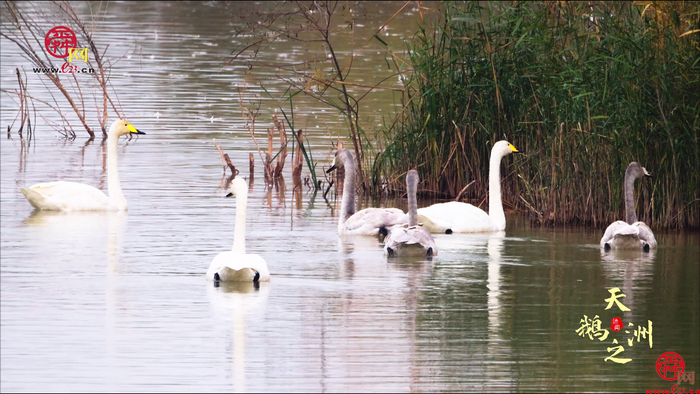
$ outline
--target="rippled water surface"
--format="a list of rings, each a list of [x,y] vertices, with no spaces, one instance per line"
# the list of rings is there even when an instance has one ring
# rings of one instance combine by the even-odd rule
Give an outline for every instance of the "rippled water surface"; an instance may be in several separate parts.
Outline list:
[[[509,214],[507,232],[499,235],[436,235],[439,255],[431,260],[387,260],[377,239],[337,237],[338,203],[304,187],[293,192],[288,166],[285,170],[286,187],[265,187],[259,166],[249,189],[246,250],[264,257],[273,276],[269,283],[214,286],[203,277],[215,254],[232,248],[236,201],[227,199],[220,158],[212,143],[215,137],[248,179],[248,153],[256,151],[242,119],[235,89],[244,79],[235,69],[219,72],[230,51],[230,16],[244,8],[214,3],[112,3],[99,32],[115,54],[129,53],[131,58],[116,65],[112,79],[130,121],[148,135],[119,144],[119,171],[129,213],[34,213],[18,187],[59,179],[83,182],[106,191],[105,146],[98,140],[61,140],[49,127],[40,127],[30,145],[16,136],[1,139],[0,383],[3,391],[524,391],[602,392],[670,388],[673,383],[661,380],[654,366],[662,352],[678,352],[685,360],[686,370],[700,372],[699,315],[699,234],[657,232],[658,250],[647,253],[602,253],[597,245],[603,230],[531,228],[525,218]],[[330,156],[328,136],[342,133],[343,127],[331,110],[303,107],[298,118],[311,132],[315,157],[327,168]],[[2,39],[2,88],[15,82],[14,67],[28,66],[12,45]],[[603,341],[577,335],[583,316],[598,316],[610,335]],[[376,31],[403,3],[369,5],[367,27]],[[377,120],[393,107],[392,96],[384,91],[365,104]],[[411,34],[418,12],[409,8],[388,38]],[[616,287],[627,297],[619,299],[632,311],[605,310],[610,289]],[[17,113],[13,102],[2,95],[2,131]],[[653,322],[652,338],[627,343],[636,328]],[[614,353],[613,338],[625,349],[618,357],[633,359],[625,365],[603,360]],[[279,48],[274,56],[300,57],[301,48]],[[367,61],[365,76],[386,64],[383,58]],[[621,317],[625,326],[621,332],[610,331],[612,317]],[[262,106],[262,123],[268,122],[274,106]],[[38,76],[29,74],[29,84],[41,92]],[[406,209],[405,199],[380,203]]]

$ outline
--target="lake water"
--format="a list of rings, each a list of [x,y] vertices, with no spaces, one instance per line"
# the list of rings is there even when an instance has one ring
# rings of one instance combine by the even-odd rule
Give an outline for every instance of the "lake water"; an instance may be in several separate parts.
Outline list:
[[[3,392],[52,391],[478,391],[638,392],[647,389],[669,389],[674,383],[659,378],[655,366],[660,354],[673,351],[683,356],[686,371],[700,372],[700,271],[700,234],[655,232],[660,248],[650,253],[601,253],[598,245],[602,229],[533,229],[526,218],[511,213],[505,235],[436,235],[439,255],[431,260],[385,259],[379,241],[370,237],[340,238],[337,234],[338,201],[303,187],[293,193],[289,164],[285,167],[286,188],[266,187],[255,148],[241,115],[237,88],[247,83],[240,67],[220,70],[231,50],[231,20],[252,4],[111,2],[98,30],[114,55],[132,56],[114,66],[112,80],[132,124],[148,134],[119,145],[119,171],[129,213],[70,213],[34,212],[18,187],[59,179],[88,183],[106,191],[105,148],[98,139],[89,143],[80,129],[76,141],[65,141],[47,126],[39,127],[31,144],[15,135],[1,140],[0,386]],[[236,203],[226,198],[220,156],[212,144],[216,139],[247,178],[249,152],[256,152],[257,165],[248,200],[247,251],[264,257],[272,274],[270,283],[214,286],[203,277],[214,255],[232,247]],[[344,135],[344,127],[334,111],[308,101],[300,107],[296,121],[309,131],[319,175],[330,164],[332,136]],[[14,89],[16,67],[30,68],[12,44],[2,38],[2,89]],[[368,31],[378,29],[403,3],[370,3],[362,22]],[[392,94],[384,91],[364,102],[368,122],[378,121],[395,107]],[[387,40],[411,34],[419,14],[412,4],[395,22]],[[598,316],[609,336],[603,341],[577,335],[582,318]],[[1,129],[5,131],[17,112],[15,104],[3,92]],[[358,70],[367,78],[387,63],[368,54]],[[262,105],[258,137],[263,139],[275,106],[267,100]],[[626,295],[619,300],[632,311],[605,310],[613,287]],[[305,55],[302,47],[277,47],[272,55],[288,59]],[[632,358],[626,365],[603,360],[615,353],[613,339],[625,348],[618,358]],[[627,343],[639,326],[647,327],[652,322],[652,335]],[[43,90],[37,75],[28,73],[29,86],[40,96]],[[623,319],[622,332],[610,331],[612,317]],[[286,88],[269,74],[273,95]],[[406,209],[406,199],[379,203]],[[680,386],[698,390],[698,381]],[[369,38],[358,33],[357,43]]]

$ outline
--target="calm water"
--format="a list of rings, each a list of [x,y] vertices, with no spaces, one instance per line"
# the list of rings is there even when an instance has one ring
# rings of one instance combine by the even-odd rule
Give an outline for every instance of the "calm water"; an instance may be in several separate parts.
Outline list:
[[[530,228],[525,218],[509,214],[506,235],[437,235],[439,255],[432,260],[385,260],[379,241],[363,237],[340,239],[337,235],[337,203],[305,188],[293,194],[288,164],[286,189],[266,188],[258,166],[248,201],[247,249],[265,258],[272,274],[271,283],[215,287],[203,277],[214,255],[232,246],[236,203],[224,197],[221,161],[212,143],[215,138],[247,177],[248,153],[256,151],[240,115],[236,86],[246,82],[235,67],[221,73],[221,63],[231,51],[230,20],[247,5],[112,2],[99,30],[115,55],[127,53],[133,57],[116,65],[111,78],[132,124],[149,134],[119,145],[119,166],[122,187],[129,204],[129,213],[70,213],[34,212],[17,187],[58,179],[83,182],[106,190],[105,149],[99,141],[63,141],[48,127],[40,128],[31,145],[14,135],[0,143],[1,162],[0,381],[2,391],[576,391],[637,391],[672,387],[653,368],[659,355],[672,350],[685,358],[686,370],[700,372],[699,277],[700,234],[656,233],[660,246],[655,252],[602,254],[597,245],[603,230]],[[334,111],[300,104],[299,121],[312,131],[315,157],[327,167],[330,155],[328,138],[343,133]],[[576,335],[583,315],[598,316],[608,331],[612,317],[621,317],[626,327],[601,342]],[[15,67],[28,66],[12,45],[2,39],[2,88],[12,88]],[[402,3],[367,5],[366,29],[375,31]],[[392,95],[383,91],[366,102],[371,123],[393,108]],[[609,288],[619,287],[631,312],[606,309]],[[414,29],[417,11],[409,9],[396,23],[395,40]],[[604,361],[614,338],[625,347],[619,357],[633,359],[625,365]],[[646,326],[653,321],[653,349],[645,339],[627,343],[637,325]],[[3,94],[1,130],[5,130],[16,114],[14,103]],[[261,108],[261,139],[275,106],[265,101]],[[367,60],[363,76],[386,66],[383,58]],[[304,55],[297,47],[269,55],[286,58]],[[29,74],[29,85],[41,92],[38,76]],[[381,202],[405,208],[405,200]]]

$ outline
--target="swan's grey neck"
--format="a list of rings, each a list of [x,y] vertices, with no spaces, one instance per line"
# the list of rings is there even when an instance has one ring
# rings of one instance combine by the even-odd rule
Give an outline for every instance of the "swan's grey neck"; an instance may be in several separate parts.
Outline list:
[[[341,202],[341,213],[339,219],[339,225],[342,225],[348,218],[354,214],[356,210],[355,203],[355,172],[354,159],[351,153],[347,151],[338,153],[343,155],[342,160],[345,171],[345,175],[343,190],[343,196]]]
[[[417,205],[417,185],[419,180],[418,175],[416,171],[409,171],[406,180],[407,184],[408,204],[409,226],[415,226],[418,224]]]
[[[638,221],[635,209],[634,194],[634,184],[637,177],[634,170],[632,166],[629,166],[625,172],[624,189],[625,204],[626,216],[626,221],[628,224],[632,224]]]
[[[505,229],[506,221],[501,199],[500,170],[500,166],[503,155],[492,150],[489,166],[489,216],[496,229],[500,231]]]
[[[108,192],[110,201],[119,209],[124,209],[127,207],[127,203],[120,186],[120,181],[118,171],[117,152],[118,154],[118,143],[119,135],[111,131],[108,136],[107,168],[108,184]]]
[[[238,188],[242,190],[236,190],[236,220],[234,236],[234,242],[232,250],[238,253],[245,254],[245,228],[247,204],[247,190],[244,188]]]

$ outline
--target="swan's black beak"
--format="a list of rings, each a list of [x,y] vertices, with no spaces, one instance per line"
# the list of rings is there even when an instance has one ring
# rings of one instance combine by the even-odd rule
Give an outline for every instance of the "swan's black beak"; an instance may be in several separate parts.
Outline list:
[[[326,172],[327,173],[329,173],[336,169],[336,166],[334,165],[330,167]]]
[[[230,192],[224,197],[230,197],[234,196],[234,194]]]
[[[138,130],[137,129],[135,133],[133,131],[132,134],[136,134],[144,135],[147,133]]]

